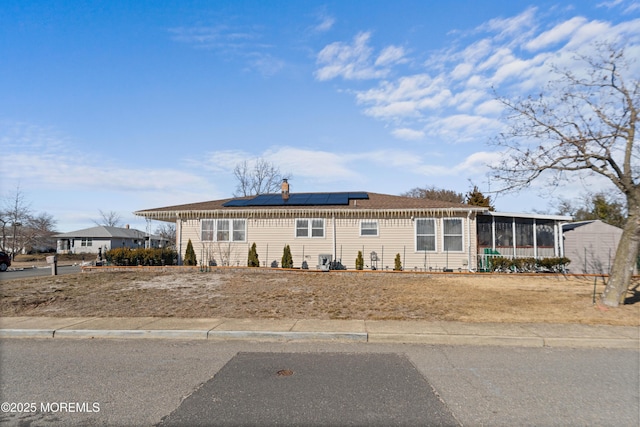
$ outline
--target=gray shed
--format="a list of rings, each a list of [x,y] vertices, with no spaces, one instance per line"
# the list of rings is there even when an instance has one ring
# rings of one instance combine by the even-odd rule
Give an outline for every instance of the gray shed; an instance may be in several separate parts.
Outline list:
[[[570,259],[569,269],[571,273],[596,274],[608,274],[612,266],[618,244],[620,240],[623,230],[610,224],[605,223],[600,220],[593,220],[589,221],[576,222],[563,225],[565,256]]]

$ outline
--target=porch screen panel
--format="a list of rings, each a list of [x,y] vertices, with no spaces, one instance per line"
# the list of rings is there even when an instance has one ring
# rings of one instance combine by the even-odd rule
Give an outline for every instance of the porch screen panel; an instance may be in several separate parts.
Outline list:
[[[553,248],[555,239],[554,238],[554,222],[550,220],[536,220],[536,243],[539,248]]]
[[[495,217],[495,224],[496,236],[495,236],[497,248],[513,248],[513,223],[512,218],[503,218]]]
[[[446,251],[463,251],[463,244],[462,219],[458,218],[444,218],[443,221],[444,249]]]
[[[477,232],[478,246],[491,248],[493,243],[492,234],[492,218],[479,216],[477,219]]]
[[[436,242],[435,234],[436,230],[435,225],[435,219],[416,219],[416,251],[435,251],[436,249],[435,240]]]
[[[533,239],[533,220],[525,218],[516,218],[516,238],[515,242],[517,247],[533,247],[534,244]]]

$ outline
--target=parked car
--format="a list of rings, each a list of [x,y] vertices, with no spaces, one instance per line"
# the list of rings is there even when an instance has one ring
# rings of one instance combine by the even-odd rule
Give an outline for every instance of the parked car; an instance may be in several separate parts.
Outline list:
[[[0,271],[4,272],[5,271],[6,271],[11,264],[11,257],[6,253],[2,251],[0,251]]]

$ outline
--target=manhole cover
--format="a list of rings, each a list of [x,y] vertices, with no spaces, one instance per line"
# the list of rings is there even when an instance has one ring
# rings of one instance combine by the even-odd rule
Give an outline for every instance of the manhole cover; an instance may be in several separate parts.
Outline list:
[[[277,375],[280,376],[289,376],[293,375],[294,372],[292,370],[286,369],[281,370],[277,371]]]

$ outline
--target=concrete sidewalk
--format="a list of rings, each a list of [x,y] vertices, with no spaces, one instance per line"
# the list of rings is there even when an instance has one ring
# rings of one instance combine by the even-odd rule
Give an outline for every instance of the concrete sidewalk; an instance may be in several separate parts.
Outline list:
[[[489,345],[500,346],[620,348],[640,349],[640,327],[568,324],[542,324],[480,323],[409,321],[347,320],[321,320],[301,319],[295,320],[259,319],[200,319],[147,317],[131,318],[117,318],[80,317],[66,318],[44,317],[0,317],[0,338],[157,338],[266,341],[288,341],[303,340],[384,343],[404,343],[462,345]]]

